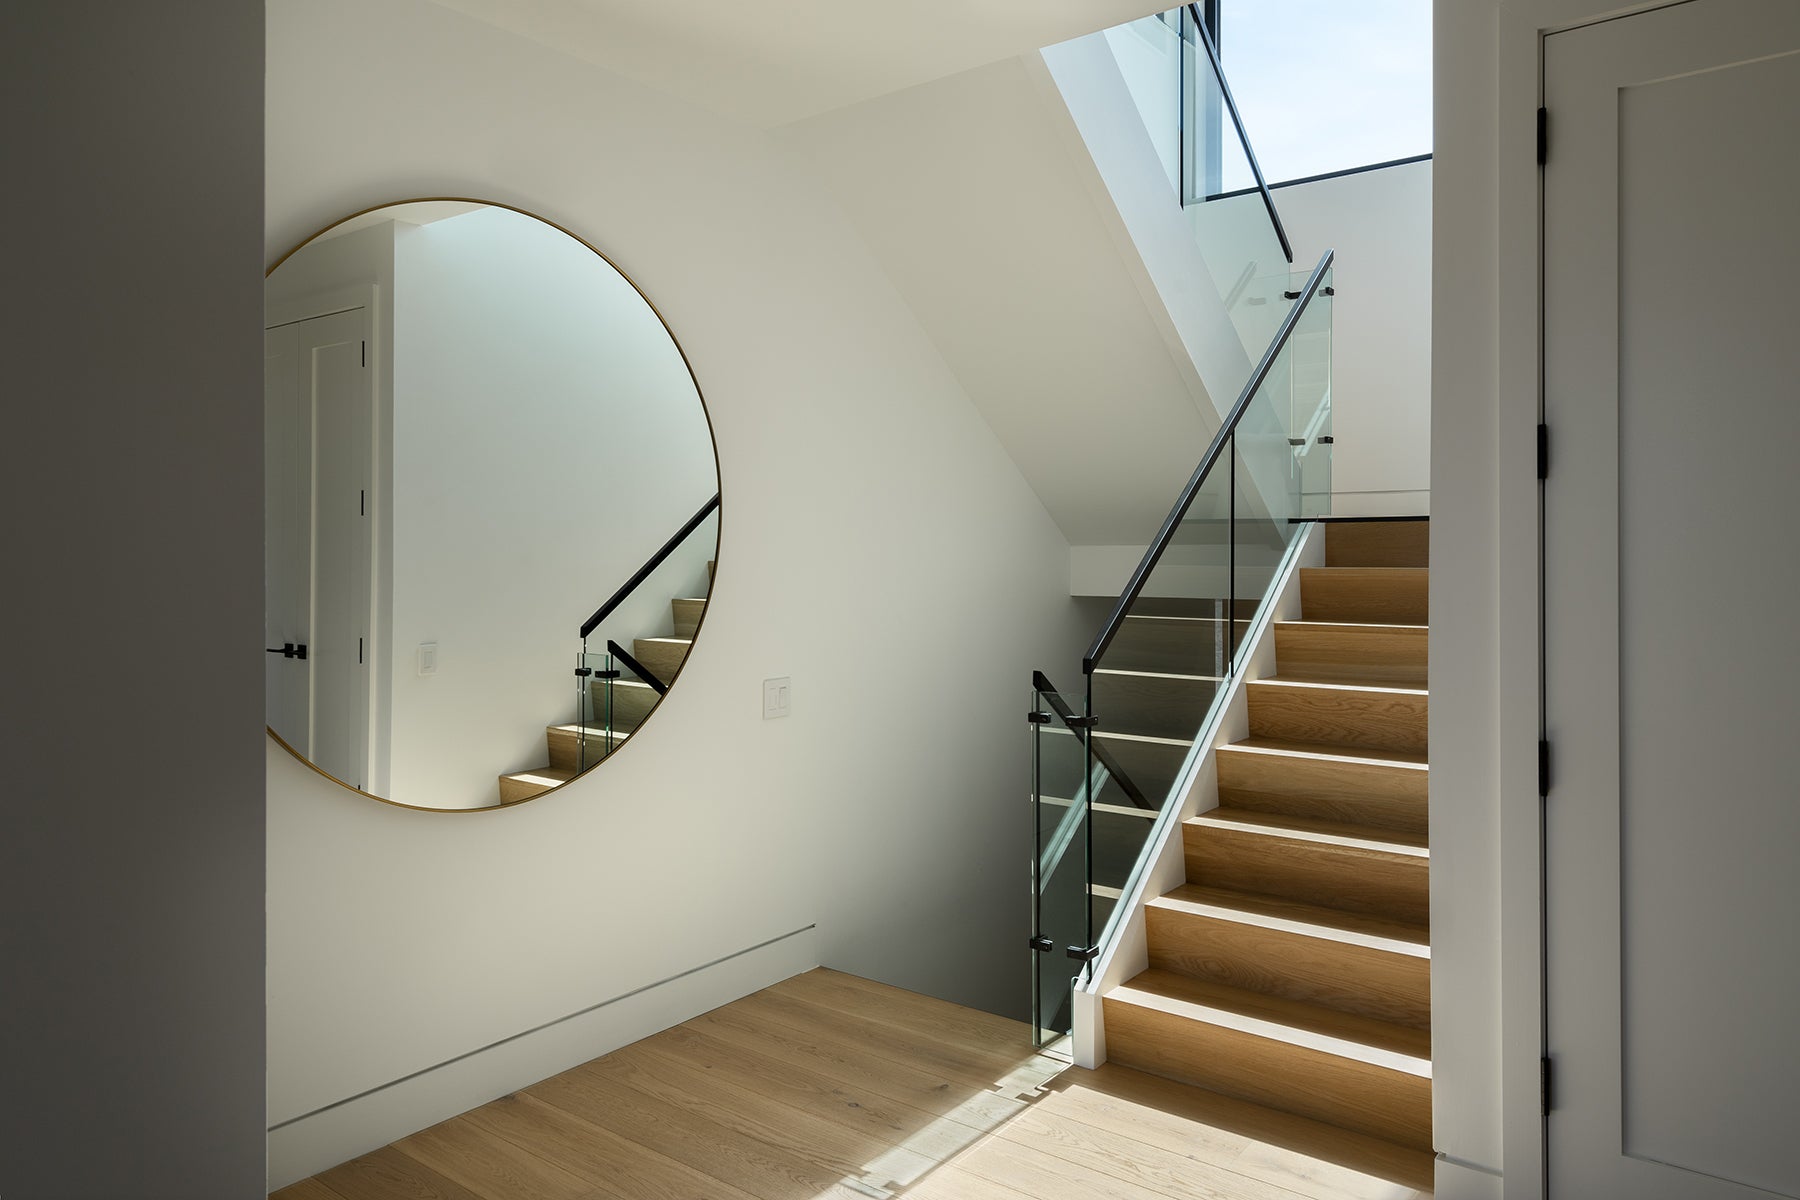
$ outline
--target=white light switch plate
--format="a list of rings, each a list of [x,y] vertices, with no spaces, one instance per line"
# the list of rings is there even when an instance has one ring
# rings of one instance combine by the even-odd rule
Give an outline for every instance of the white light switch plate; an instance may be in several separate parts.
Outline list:
[[[771,719],[790,715],[791,707],[791,679],[786,677],[763,680],[763,719]]]
[[[417,674],[422,677],[428,677],[436,674],[438,666],[438,647],[435,642],[419,644],[417,651]]]

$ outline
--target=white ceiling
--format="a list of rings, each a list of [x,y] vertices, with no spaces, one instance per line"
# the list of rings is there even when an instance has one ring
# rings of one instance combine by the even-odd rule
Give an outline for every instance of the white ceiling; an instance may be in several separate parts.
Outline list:
[[[446,6],[749,124],[772,128],[1113,26],[1167,7],[1164,0],[852,0],[545,0],[438,0]]]

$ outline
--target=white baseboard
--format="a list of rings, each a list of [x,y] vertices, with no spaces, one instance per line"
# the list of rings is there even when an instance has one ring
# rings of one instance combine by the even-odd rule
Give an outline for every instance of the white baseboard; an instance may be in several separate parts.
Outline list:
[[[819,965],[817,929],[811,925],[617,997],[600,999],[584,1010],[277,1126],[268,1133],[268,1190],[273,1191],[336,1165]]]
[[[1440,1155],[1435,1159],[1434,1180],[1434,1200],[1503,1200],[1503,1177],[1498,1173]]]

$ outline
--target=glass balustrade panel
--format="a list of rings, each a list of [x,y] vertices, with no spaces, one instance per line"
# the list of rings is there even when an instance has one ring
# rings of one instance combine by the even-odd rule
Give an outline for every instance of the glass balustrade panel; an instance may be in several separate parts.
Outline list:
[[[1071,1031],[1073,979],[1083,965],[1068,955],[1068,948],[1089,946],[1093,930],[1088,882],[1091,840],[1090,797],[1106,786],[1106,772],[1091,756],[1087,740],[1065,722],[1062,713],[1079,718],[1084,702],[1082,696],[1066,697],[1044,688],[1031,692],[1032,711],[1037,717],[1031,725],[1032,793],[1030,797],[1034,832],[1033,895],[1033,932],[1038,941],[1032,949],[1033,1019],[1039,1046]]]

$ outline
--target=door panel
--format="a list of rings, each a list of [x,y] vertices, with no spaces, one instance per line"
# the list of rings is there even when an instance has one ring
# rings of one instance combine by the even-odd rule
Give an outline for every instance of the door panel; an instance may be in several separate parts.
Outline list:
[[[310,345],[316,439],[314,509],[313,641],[309,658],[312,672],[312,762],[337,778],[359,787],[366,783],[368,705],[369,545],[366,492],[369,486],[370,396],[365,377],[360,321],[352,327]],[[344,321],[351,313],[306,324]]]
[[[265,331],[265,648],[310,642],[311,510],[311,406],[302,399],[298,325],[286,325]],[[266,653],[266,722],[302,754],[310,754],[310,675],[302,661]]]
[[[1695,0],[1547,37],[1544,84],[1552,141],[1545,177],[1545,407],[1554,465],[1545,489],[1546,719],[1556,763],[1547,809],[1548,1037],[1557,1077],[1548,1146],[1553,1196],[1694,1199],[1799,1194],[1800,1041],[1793,1020],[1800,970],[1792,945],[1800,914],[1800,809],[1789,750],[1800,637],[1783,612],[1800,579],[1793,554],[1792,447],[1799,439],[1800,239],[1792,214],[1797,184],[1791,124],[1800,107],[1800,6],[1781,0]]]
[[[360,308],[268,329],[265,336],[267,646],[306,645],[305,660],[269,655],[268,719],[273,729],[323,771],[357,787],[366,783],[370,692],[371,541],[369,509],[373,432],[373,397],[365,350],[368,312]]]

